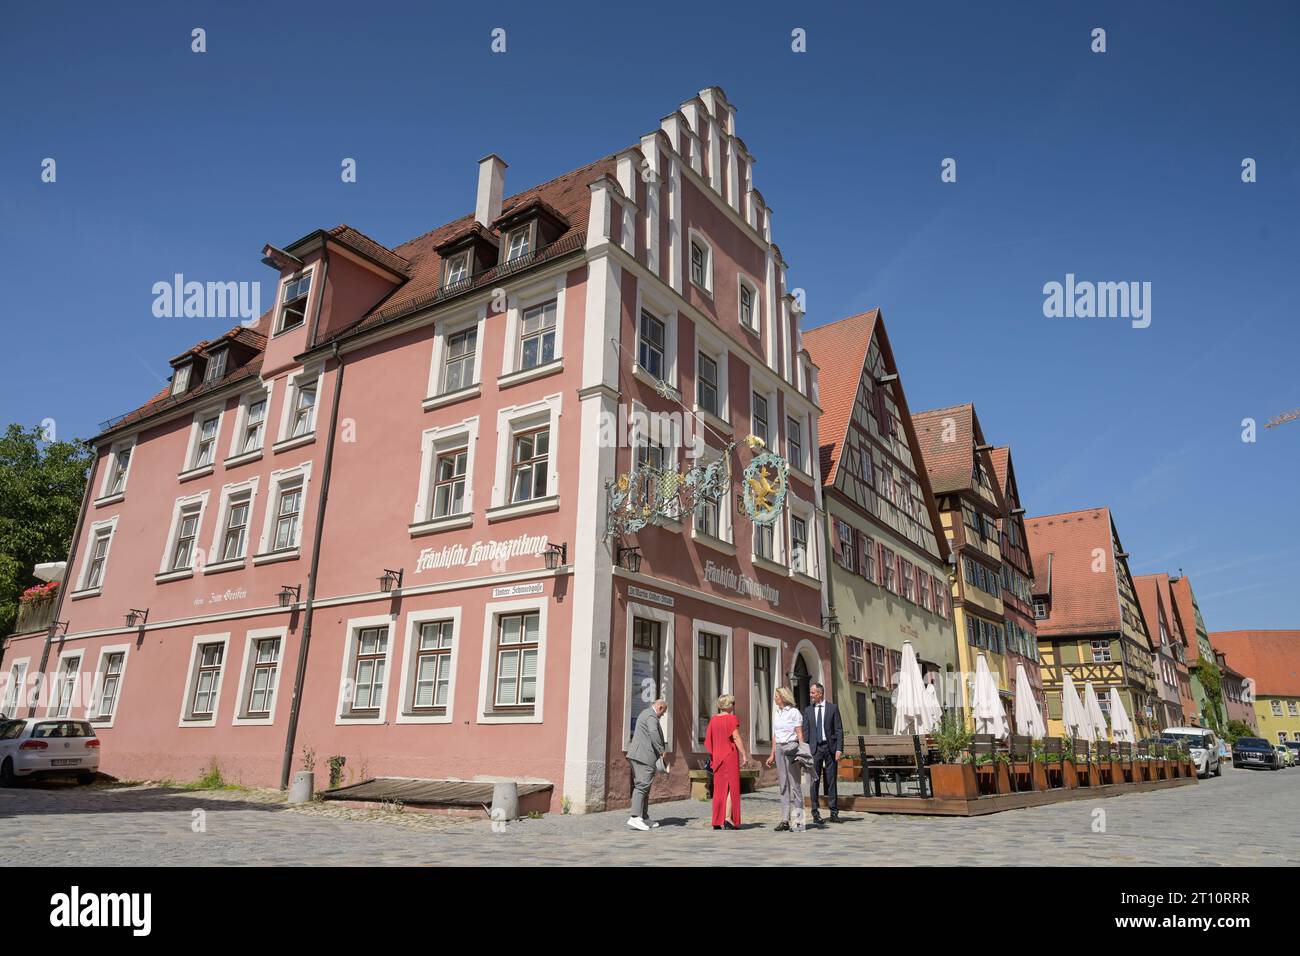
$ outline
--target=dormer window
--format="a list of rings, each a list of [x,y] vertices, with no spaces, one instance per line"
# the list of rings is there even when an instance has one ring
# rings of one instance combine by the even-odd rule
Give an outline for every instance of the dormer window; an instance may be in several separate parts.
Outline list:
[[[187,364],[176,368],[174,373],[172,385],[172,394],[177,395],[182,394],[188,387],[191,371],[191,366]]]
[[[506,260],[508,262],[528,255],[531,251],[531,226],[525,226],[510,232],[509,237]]]
[[[465,251],[449,258],[446,263],[445,286],[453,286],[469,278],[469,252]]]
[[[226,372],[228,352],[223,349],[209,356],[204,378],[206,382],[216,381],[224,377]]]
[[[279,331],[283,332],[303,325],[311,283],[311,273],[309,272],[285,282],[282,295]]]

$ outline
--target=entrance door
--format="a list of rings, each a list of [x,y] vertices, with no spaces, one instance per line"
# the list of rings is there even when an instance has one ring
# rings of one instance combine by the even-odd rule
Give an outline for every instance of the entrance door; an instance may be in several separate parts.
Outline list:
[[[810,679],[809,672],[802,653],[796,655],[793,671],[792,682],[792,690],[796,704],[801,714],[810,704]]]

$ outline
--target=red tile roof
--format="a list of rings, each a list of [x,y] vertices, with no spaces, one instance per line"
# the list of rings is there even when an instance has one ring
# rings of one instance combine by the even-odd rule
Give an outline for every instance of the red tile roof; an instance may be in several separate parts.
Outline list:
[[[1183,627],[1183,622],[1174,601],[1170,578],[1167,572],[1136,576],[1133,578],[1142,611],[1147,623],[1153,647],[1159,641],[1159,617],[1156,611],[1156,604],[1153,599],[1157,594],[1164,610],[1171,642],[1181,643],[1185,646],[1195,642],[1195,632],[1191,633],[1190,639]]]
[[[1026,519],[1032,561],[1037,570],[1047,569],[1050,555],[1051,592],[1048,617],[1037,622],[1039,637],[1120,631],[1122,622],[1112,543],[1112,519],[1107,507]],[[1099,548],[1108,556],[1105,565],[1108,573],[1094,572],[1094,550]],[[1040,593],[1041,582],[1035,581],[1035,593]]]
[[[976,437],[974,408],[971,403],[915,413],[912,417],[934,492],[940,494],[970,489],[972,485]],[[950,433],[954,440],[944,441],[944,434],[949,422],[956,423]]]
[[[1134,585],[1139,604],[1145,619],[1149,622],[1152,648],[1157,648],[1160,644],[1160,632],[1159,627],[1161,598],[1157,583],[1151,575],[1134,577]],[[1168,621],[1168,613],[1164,617]]]
[[[1171,592],[1176,613],[1180,620],[1185,633],[1188,646],[1188,659],[1189,667],[1200,660],[1200,647],[1196,627],[1196,608],[1190,581],[1185,575],[1170,581]]]
[[[328,231],[336,240],[400,275],[405,275],[409,264],[406,259],[375,240],[346,224],[341,224]]]
[[[1232,668],[1254,681],[1256,695],[1300,697],[1300,630],[1241,630],[1210,633],[1210,639],[1214,647],[1223,652]]]
[[[819,403],[823,411],[817,428],[822,442],[820,450],[822,479],[827,485],[834,484],[841,451],[846,437],[863,374],[872,336],[879,316],[879,309],[866,312],[803,331],[801,342],[818,368]]]

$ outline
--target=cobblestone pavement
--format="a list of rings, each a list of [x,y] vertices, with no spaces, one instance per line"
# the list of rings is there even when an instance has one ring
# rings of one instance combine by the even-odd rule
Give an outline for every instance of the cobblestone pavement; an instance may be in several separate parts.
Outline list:
[[[1300,839],[1287,823],[1300,805],[1300,768],[1273,773],[1225,768],[1224,776],[1190,787],[1012,811],[967,819],[846,814],[842,825],[798,833],[773,833],[778,810],[772,790],[745,797],[740,832],[712,832],[706,803],[679,801],[654,804],[651,811],[662,827],[643,834],[626,828],[626,811],[517,821],[498,834],[488,821],[385,809],[355,810],[320,804],[291,808],[273,791],[197,791],[155,786],[78,788],[55,785],[0,790],[0,865],[569,865],[763,865],[781,863],[869,864],[1300,865]],[[1095,809],[1105,810],[1104,832],[1094,832]]]

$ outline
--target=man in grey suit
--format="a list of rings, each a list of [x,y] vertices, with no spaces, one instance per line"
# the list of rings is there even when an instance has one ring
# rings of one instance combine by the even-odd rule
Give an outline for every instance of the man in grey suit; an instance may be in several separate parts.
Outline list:
[[[649,792],[656,769],[666,773],[668,769],[665,740],[659,720],[666,711],[666,701],[660,697],[639,715],[627,753],[633,774],[632,814],[626,825],[638,830],[647,830],[660,825],[648,819]]]

